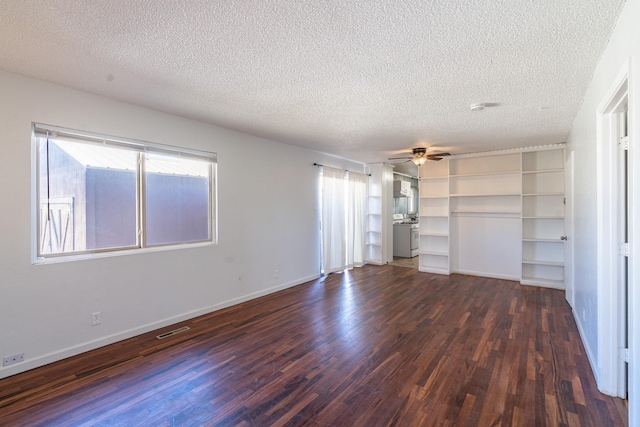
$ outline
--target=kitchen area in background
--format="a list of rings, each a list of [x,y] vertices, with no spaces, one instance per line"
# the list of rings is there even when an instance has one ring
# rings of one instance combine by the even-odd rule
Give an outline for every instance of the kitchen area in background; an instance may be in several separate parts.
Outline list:
[[[417,268],[417,256],[419,252],[419,238],[418,205],[419,198],[418,189],[418,179],[409,175],[394,172],[393,191],[393,253],[394,261],[404,262],[406,266],[413,267],[413,263],[406,264],[407,258],[415,262],[415,268]]]

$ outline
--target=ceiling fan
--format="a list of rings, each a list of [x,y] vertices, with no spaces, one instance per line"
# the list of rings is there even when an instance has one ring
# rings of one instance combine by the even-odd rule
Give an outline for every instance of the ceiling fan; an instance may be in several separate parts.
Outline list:
[[[418,166],[420,166],[428,160],[440,161],[444,157],[452,155],[447,152],[442,152],[430,154],[427,154],[427,148],[420,147],[412,149],[411,154],[406,156],[389,158],[392,161],[396,161],[405,160],[405,162],[411,161]]]

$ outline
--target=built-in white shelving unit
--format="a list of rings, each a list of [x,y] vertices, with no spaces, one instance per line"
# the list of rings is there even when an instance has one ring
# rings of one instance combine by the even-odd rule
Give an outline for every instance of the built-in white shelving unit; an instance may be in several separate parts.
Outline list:
[[[378,265],[385,264],[393,260],[393,249],[392,226],[391,220],[392,214],[393,186],[393,168],[389,165],[382,163],[370,165],[370,172],[368,190],[367,223],[366,232],[366,245],[365,262]]]
[[[382,255],[382,213],[381,194],[374,194],[380,191],[372,191],[372,186],[370,186],[370,193],[368,199],[367,227],[366,238],[366,258],[368,262],[381,263]]]
[[[523,284],[564,288],[564,147],[559,145],[477,155],[453,156],[438,162],[427,161],[420,169],[420,256],[419,267],[420,271],[444,274],[458,273],[518,280]]]
[[[521,184],[521,152],[497,155],[451,158],[449,166],[450,173],[451,243],[451,271],[460,273],[519,280],[520,276],[520,246]]]
[[[560,148],[551,150],[527,152],[522,154],[522,204],[523,208],[522,217],[522,274],[521,283],[525,284],[559,288],[564,288],[564,249],[565,235],[564,162],[564,150]]]
[[[420,237],[419,266],[420,271],[444,274],[449,274],[450,270],[449,253],[449,183],[448,158],[438,162],[430,161],[420,167],[419,192],[420,201],[419,210]]]

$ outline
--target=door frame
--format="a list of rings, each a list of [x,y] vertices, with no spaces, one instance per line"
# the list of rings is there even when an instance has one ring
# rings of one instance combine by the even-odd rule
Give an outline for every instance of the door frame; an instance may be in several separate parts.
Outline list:
[[[570,150],[565,159],[565,235],[568,237],[564,244],[564,270],[565,298],[573,310],[575,302],[574,267],[574,243],[573,239],[574,235],[574,151]]]
[[[625,104],[629,107],[629,78],[630,64],[627,60],[597,111],[597,238],[598,284],[597,288],[598,308],[597,314],[598,340],[599,387],[602,392],[615,396],[626,397],[627,393],[626,374],[626,365],[622,358],[620,349],[624,346],[624,339],[626,328],[623,308],[627,302],[621,285],[621,275],[618,251],[620,223],[620,195],[619,153],[618,142],[620,135],[620,121]],[[629,181],[629,192],[632,193],[632,185]],[[630,261],[629,272],[633,269]]]

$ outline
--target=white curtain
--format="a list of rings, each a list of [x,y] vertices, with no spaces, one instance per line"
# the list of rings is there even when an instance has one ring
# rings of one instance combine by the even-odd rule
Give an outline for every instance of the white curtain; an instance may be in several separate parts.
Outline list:
[[[367,197],[367,178],[364,174],[349,172],[348,179],[347,204],[347,268],[360,267],[364,265],[365,240],[365,221]]]
[[[346,263],[346,243],[345,239],[346,235],[345,204],[346,191],[344,170],[336,169],[323,166],[321,169],[322,177],[322,207],[322,265],[324,274],[329,274],[333,272],[343,270]]]

